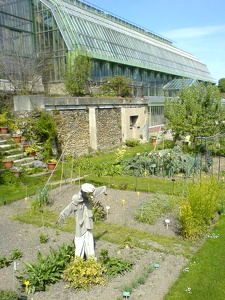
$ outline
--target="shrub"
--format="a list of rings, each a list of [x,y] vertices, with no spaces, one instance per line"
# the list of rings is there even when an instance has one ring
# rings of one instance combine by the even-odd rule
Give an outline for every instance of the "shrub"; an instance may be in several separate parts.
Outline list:
[[[69,267],[64,271],[63,277],[64,281],[68,282],[67,288],[68,287],[73,287],[76,289],[81,289],[88,290],[92,285],[96,285],[99,284],[103,285],[107,282],[106,281],[103,276],[105,270],[97,260],[93,257],[88,257],[85,261],[84,259],[80,257],[76,257],[74,261],[70,263]]]
[[[128,147],[134,147],[139,145],[140,143],[140,141],[136,139],[130,139],[125,141],[125,145]]]
[[[180,221],[182,225],[182,229],[181,234],[186,238],[192,239],[196,239],[202,236],[207,232],[208,228],[212,221],[216,210],[222,200],[223,195],[221,187],[218,181],[213,177],[206,177],[206,176],[197,182],[191,182],[187,183],[185,190],[183,192],[184,198],[183,203],[181,208]]]

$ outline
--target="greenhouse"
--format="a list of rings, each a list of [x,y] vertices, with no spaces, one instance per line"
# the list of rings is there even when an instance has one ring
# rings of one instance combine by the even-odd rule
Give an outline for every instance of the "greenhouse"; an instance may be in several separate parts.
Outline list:
[[[136,86],[141,86],[143,96],[164,96],[163,87],[172,80],[186,78],[206,82],[214,82],[205,64],[192,55],[175,47],[172,42],[166,38],[138,26],[91,5],[85,1],[69,0],[65,1],[59,0],[0,0],[0,28],[1,50],[9,56],[15,55],[15,47],[19,48],[23,57],[27,58],[35,53],[45,56],[47,63],[51,67],[50,82],[60,82],[69,57],[82,53],[86,54],[94,60],[94,68],[92,76],[92,83],[97,84],[105,80],[106,76],[121,75],[131,78]],[[12,73],[17,71],[12,68]]]

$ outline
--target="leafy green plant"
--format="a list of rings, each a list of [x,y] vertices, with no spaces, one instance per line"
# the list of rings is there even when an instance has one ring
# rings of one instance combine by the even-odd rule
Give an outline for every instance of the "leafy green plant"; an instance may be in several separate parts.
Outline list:
[[[98,285],[96,284],[104,285],[106,284],[106,280],[103,276],[105,271],[104,267],[101,266],[94,257],[88,257],[85,261],[84,259],[80,257],[76,257],[74,261],[73,260],[64,272],[63,276],[63,280],[67,282],[67,287],[72,287],[76,289],[82,289],[87,290],[93,285]]]
[[[40,243],[47,243],[49,239],[49,236],[41,233],[39,237],[40,241]]]
[[[14,250],[13,251],[12,249],[11,254],[9,259],[11,260],[15,260],[21,258],[23,254],[21,253],[23,252],[17,249]]]
[[[133,262],[129,260],[125,260],[121,258],[115,257],[109,257],[108,252],[108,250],[102,250],[100,254],[99,260],[106,269],[106,275],[108,275],[110,277],[115,277],[119,275],[124,275],[124,273],[129,271],[132,269],[133,263]]]
[[[148,153],[140,154],[142,153],[137,153],[134,157],[126,159],[122,161],[122,169],[124,174],[128,175],[137,176],[141,176],[151,174],[155,175],[172,177],[173,176],[180,173],[184,173],[186,177],[190,176],[194,172],[195,172],[201,168],[200,157],[193,156],[182,153],[182,149],[177,146],[172,149],[166,149],[158,151],[152,151]]]
[[[106,217],[106,213],[104,207],[101,203],[100,201],[96,201],[94,202],[93,203],[92,211],[94,218],[94,222],[104,221]]]
[[[29,154],[29,153],[36,152],[40,149],[38,145],[35,143],[31,143],[33,144],[29,144],[28,148],[24,151]]]
[[[151,200],[144,202],[141,203],[138,209],[134,214],[135,217],[138,221],[149,224],[154,224],[156,221],[161,215],[163,213],[167,212],[173,208],[175,203],[175,198],[176,197],[163,194],[156,194]]]
[[[73,96],[82,96],[86,94],[86,86],[89,80],[90,80],[90,76],[93,69],[93,65],[92,58],[88,57],[87,53],[82,53],[81,55],[77,55],[74,59],[74,57],[68,58],[67,69],[64,75],[65,79],[65,87],[68,93]]]
[[[22,257],[22,252],[20,250],[16,249],[15,250],[11,250],[11,254],[9,258],[8,258],[5,256],[0,257],[0,268],[2,268],[6,266],[9,266],[12,262],[14,260],[18,259]]]
[[[3,256],[1,257],[0,258],[0,268],[2,268],[6,266],[8,266],[12,263],[11,262],[10,260],[5,257],[7,256]]]
[[[198,239],[206,233],[216,211],[219,205],[224,198],[223,191],[220,184],[216,178],[212,176],[210,177],[205,176],[196,182],[188,182],[184,188],[182,192],[183,199],[183,203],[181,207],[180,221],[182,225],[182,229],[181,233],[185,238],[194,239]]]
[[[3,300],[18,300],[18,296],[16,292],[12,290],[0,290],[0,299]]]
[[[124,76],[116,75],[112,76],[114,77],[108,77],[106,78],[107,82],[103,84],[102,90],[106,95],[111,96],[118,96],[127,97],[130,95],[129,88],[130,85],[132,81],[133,80]]]
[[[49,186],[47,186],[43,187],[45,188],[41,187],[37,189],[36,197],[31,203],[31,209],[36,210],[37,210],[44,207],[42,206],[50,205],[52,202],[52,200],[49,193]]]
[[[8,169],[4,171],[5,172],[0,175],[0,183],[5,185],[8,186],[18,186],[19,184],[20,178],[16,178],[13,173],[9,170]]]
[[[128,147],[134,147],[139,145],[140,143],[140,141],[136,139],[129,139],[125,141],[125,145]]]
[[[153,266],[149,265],[151,266],[146,266],[141,273],[142,274],[137,275],[134,279],[132,279],[130,284],[127,284],[121,288],[123,289],[121,290],[125,291],[130,292],[130,293],[140,285],[143,284],[145,284],[149,276],[153,271],[154,270]]]
[[[68,264],[74,256],[74,245],[72,242],[70,246],[65,244],[59,247],[57,252],[54,248],[50,248],[50,255],[44,257],[39,251],[37,257],[37,263],[32,263],[24,262],[25,270],[19,271],[20,275],[16,276],[21,285],[25,288],[25,282],[29,282],[29,284],[26,288],[26,293],[33,293],[36,291],[45,291],[49,285],[58,282],[61,278],[62,274]]]

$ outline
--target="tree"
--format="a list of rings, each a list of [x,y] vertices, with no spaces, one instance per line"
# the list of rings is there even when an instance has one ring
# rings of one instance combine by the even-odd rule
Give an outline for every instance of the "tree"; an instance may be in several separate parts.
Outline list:
[[[86,94],[87,86],[88,85],[93,67],[92,59],[86,55],[80,55],[76,56],[71,65],[70,61],[72,61],[68,59],[68,62],[67,69],[64,75],[65,81],[65,87],[68,93],[73,96],[82,96]]]
[[[220,90],[220,92],[225,92],[225,78],[221,78],[218,82],[218,86]]]
[[[180,135],[185,135],[189,133],[193,140],[198,136],[207,137],[215,134],[219,132],[225,128],[223,122],[225,118],[225,113],[221,103],[221,99],[219,91],[217,87],[211,84],[205,85],[202,83],[197,86],[192,86],[181,90],[178,98],[170,98],[166,99],[165,104],[165,116],[167,119],[168,123],[167,127],[175,132],[175,140],[177,140]]]
[[[132,81],[133,80],[124,76],[116,75],[112,77],[106,77],[107,81],[108,82],[104,84],[102,89],[106,92],[113,95],[125,97],[128,97],[130,93],[129,92],[129,86]]]

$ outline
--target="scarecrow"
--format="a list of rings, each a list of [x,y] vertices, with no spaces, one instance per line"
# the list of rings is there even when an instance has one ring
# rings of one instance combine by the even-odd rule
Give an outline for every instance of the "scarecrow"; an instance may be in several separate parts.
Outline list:
[[[107,195],[105,186],[100,187],[96,188],[91,184],[85,182],[81,187],[81,189],[78,194],[76,194],[72,197],[72,201],[60,214],[58,219],[57,224],[63,223],[68,216],[73,212],[74,212],[76,219],[75,245],[75,257],[78,256],[84,258],[85,255],[87,257],[95,255],[94,248],[94,240],[92,231],[93,227],[92,201],[95,198],[104,193],[106,195]]]

